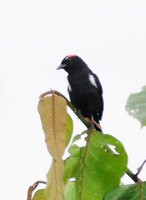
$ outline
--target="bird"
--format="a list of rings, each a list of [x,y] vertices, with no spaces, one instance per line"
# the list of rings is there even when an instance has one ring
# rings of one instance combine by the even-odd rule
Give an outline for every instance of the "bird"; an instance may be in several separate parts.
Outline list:
[[[103,95],[103,91],[102,86],[98,77],[88,66],[83,60],[82,58],[74,54],[70,54],[72,55],[68,55],[62,60],[60,65],[58,66],[57,70],[64,69],[68,74],[67,78],[69,83],[68,87],[68,91],[71,102],[75,108],[79,111],[82,116],[86,119],[92,120],[92,122],[96,122],[94,124],[95,129],[101,131],[100,121],[102,118],[104,107]]]

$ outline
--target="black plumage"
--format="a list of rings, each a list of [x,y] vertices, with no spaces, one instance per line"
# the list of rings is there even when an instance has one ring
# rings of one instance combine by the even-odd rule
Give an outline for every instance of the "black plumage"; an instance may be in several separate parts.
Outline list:
[[[96,74],[95,74],[89,69],[87,65],[79,56],[74,55],[70,55],[65,57],[62,61],[60,65],[57,69],[64,69],[68,74],[68,80],[69,84],[68,89],[70,99],[75,108],[79,110],[83,116],[90,119],[94,119],[98,124],[100,120],[101,120],[104,106],[102,94],[103,92],[99,79]]]

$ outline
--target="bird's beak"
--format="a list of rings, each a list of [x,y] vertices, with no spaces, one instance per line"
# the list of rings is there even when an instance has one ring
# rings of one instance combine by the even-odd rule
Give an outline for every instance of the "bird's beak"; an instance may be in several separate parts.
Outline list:
[[[57,70],[59,70],[65,68],[67,66],[64,64],[60,64],[57,68]]]

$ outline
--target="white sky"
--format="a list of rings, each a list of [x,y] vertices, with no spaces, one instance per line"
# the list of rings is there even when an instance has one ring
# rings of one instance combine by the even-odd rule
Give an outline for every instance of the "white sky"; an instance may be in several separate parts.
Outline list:
[[[26,199],[27,188],[37,180],[44,180],[50,163],[50,157],[47,151],[39,117],[37,110],[38,98],[40,94],[51,88],[58,90],[68,97],[66,74],[64,71],[55,71],[61,61],[67,54],[74,53],[82,57],[89,66],[99,77],[104,88],[105,109],[102,122],[104,132],[108,133],[113,135],[123,142],[129,156],[129,167],[136,172],[137,167],[146,159],[146,128],[140,129],[140,124],[134,119],[129,116],[125,110],[126,101],[130,93],[140,90],[141,87],[146,84],[146,5],[145,1],[127,0],[120,1],[78,0],[70,1],[64,0],[60,1],[18,0],[6,0],[0,2],[0,109],[0,157],[1,161],[0,168],[0,177],[1,199],[6,199],[21,200]],[[78,120],[74,117],[75,129],[75,133],[79,133],[85,128],[80,125]],[[146,180],[146,167],[144,167],[140,177]],[[131,183],[129,179],[125,178],[125,183]]]

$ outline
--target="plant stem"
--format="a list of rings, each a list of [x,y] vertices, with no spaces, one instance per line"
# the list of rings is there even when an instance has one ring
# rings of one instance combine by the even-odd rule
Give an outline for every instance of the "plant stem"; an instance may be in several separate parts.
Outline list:
[[[135,174],[129,169],[127,169],[126,173],[135,183],[140,182],[142,181],[138,178],[137,174]]]

